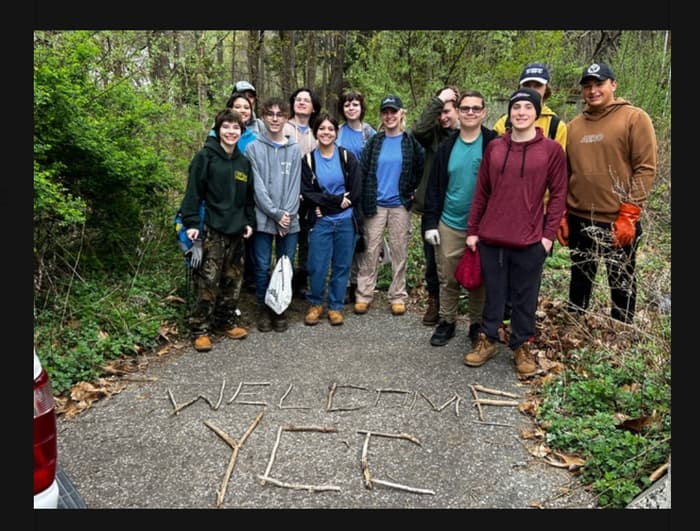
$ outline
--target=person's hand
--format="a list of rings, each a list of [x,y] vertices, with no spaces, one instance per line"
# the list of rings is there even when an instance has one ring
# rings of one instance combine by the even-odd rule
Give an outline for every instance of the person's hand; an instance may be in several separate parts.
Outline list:
[[[290,225],[291,221],[291,218],[288,212],[285,212],[280,219],[278,223],[283,229],[288,229]]]
[[[203,253],[202,248],[202,239],[197,239],[193,241],[193,246],[188,250],[187,254],[189,254],[190,264],[193,269],[198,269],[202,262],[202,257]]]
[[[430,229],[425,231],[424,238],[426,242],[434,246],[440,244],[440,237],[438,229]]]
[[[557,239],[562,246],[567,246],[569,239],[569,230],[567,214],[566,211],[563,215],[556,233]]]
[[[340,203],[340,207],[344,209],[346,209],[352,205],[352,203],[349,199],[349,192],[345,192],[343,195],[343,198]]]
[[[641,212],[640,208],[635,205],[628,203],[622,203],[617,218],[613,224],[612,230],[613,234],[613,245],[617,247],[625,247],[629,245],[634,241],[636,230],[635,225],[639,218]]]
[[[317,218],[321,218],[323,215],[320,206],[317,206],[314,211]]]
[[[438,96],[439,99],[444,103],[451,100],[456,101],[458,98],[458,94],[452,89],[448,87],[444,89],[443,89]]]
[[[466,245],[472,252],[476,252],[477,244],[479,239],[477,235],[472,235],[467,237],[466,241]]]
[[[549,255],[551,250],[553,246],[553,241],[543,237],[541,240],[541,244],[542,244],[545,250],[546,254],[548,254]]]
[[[242,235],[244,239],[247,239],[253,235],[253,229],[250,225],[246,225],[244,228],[243,235]]]
[[[200,235],[199,233],[199,229],[195,228],[190,228],[186,230],[186,234],[189,239],[193,241],[198,239]]]

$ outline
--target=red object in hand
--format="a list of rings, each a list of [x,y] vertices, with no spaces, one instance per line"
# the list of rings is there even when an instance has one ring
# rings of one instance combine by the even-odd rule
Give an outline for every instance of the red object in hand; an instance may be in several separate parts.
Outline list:
[[[628,203],[622,203],[617,218],[613,224],[612,230],[613,234],[613,246],[624,247],[629,245],[633,242],[636,232],[635,225],[639,218],[641,210],[635,205]]]
[[[559,227],[556,232],[557,239],[562,246],[567,246],[569,239],[569,230],[567,214],[566,211],[561,218]]]
[[[480,258],[478,248],[474,251],[466,246],[464,253],[457,266],[455,272],[455,278],[461,286],[470,291],[478,289],[482,284],[482,279]]]

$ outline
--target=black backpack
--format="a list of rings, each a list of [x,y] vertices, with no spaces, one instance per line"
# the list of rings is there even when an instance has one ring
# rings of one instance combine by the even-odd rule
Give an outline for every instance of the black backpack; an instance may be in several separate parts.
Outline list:
[[[550,122],[549,131],[548,137],[552,139],[556,140],[556,134],[560,120],[558,116],[552,114],[552,118]],[[511,122],[509,117],[507,117],[505,123],[505,128],[510,130],[511,126]]]

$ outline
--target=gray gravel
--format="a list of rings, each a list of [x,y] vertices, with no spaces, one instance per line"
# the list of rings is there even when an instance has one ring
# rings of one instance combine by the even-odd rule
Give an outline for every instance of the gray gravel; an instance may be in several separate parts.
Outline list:
[[[248,338],[238,341],[217,337],[212,352],[198,353],[187,343],[181,350],[150,363],[140,376],[155,380],[130,382],[123,392],[98,402],[72,420],[59,417],[59,453],[61,461],[89,508],[214,508],[233,451],[205,422],[213,424],[238,442],[260,412],[264,414],[241,447],[223,499],[222,508],[593,508],[593,498],[568,471],[549,465],[526,450],[535,442],[520,438],[520,430],[533,428],[532,420],[515,407],[484,406],[486,421],[503,425],[480,424],[468,385],[477,384],[525,396],[529,388],[517,380],[510,351],[503,345],[498,356],[480,368],[465,367],[461,358],[470,346],[466,322],[459,321],[456,336],[443,348],[428,345],[433,328],[422,325],[420,309],[409,306],[409,314],[393,317],[385,303],[377,302],[365,316],[355,316],[347,305],[344,326],[331,327],[326,319],[312,328],[303,324],[303,303],[294,300],[289,331],[261,333],[251,327]],[[375,435],[370,438],[367,454],[370,477],[434,493],[416,493],[376,483],[370,491],[363,483],[361,459],[365,436],[361,431],[409,434],[421,443]],[[314,492],[261,483],[281,427],[312,426],[336,429],[330,433],[283,430],[268,477],[285,483],[335,487],[332,491]],[[169,392],[180,405],[203,394],[212,404],[201,398],[175,415]],[[327,411],[329,388],[335,382],[338,386],[332,405],[347,411]],[[460,399],[458,412],[454,400],[438,412],[427,399],[439,408],[456,394]],[[243,400],[266,403],[262,406],[241,404]],[[239,396],[230,401],[242,381]],[[486,398],[507,399],[486,394]]]

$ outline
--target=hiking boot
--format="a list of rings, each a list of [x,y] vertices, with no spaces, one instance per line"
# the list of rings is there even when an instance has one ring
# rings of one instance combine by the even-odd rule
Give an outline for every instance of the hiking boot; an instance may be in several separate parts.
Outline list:
[[[368,313],[367,312],[369,307],[369,303],[365,302],[355,302],[354,307],[354,313],[359,315]]]
[[[429,326],[433,326],[438,323],[439,317],[439,299],[437,295],[429,295],[428,300],[428,306],[422,320],[423,324]]]
[[[231,328],[223,331],[223,333],[228,337],[234,339],[243,339],[247,337],[248,331],[244,328],[235,325]]]
[[[257,321],[257,327],[260,332],[268,332],[272,330],[271,309],[265,305],[258,306]]]
[[[281,314],[272,313],[272,328],[277,332],[285,332],[288,328],[288,323],[286,315],[286,311]]]
[[[440,319],[440,320],[430,340],[430,344],[434,346],[443,346],[447,344],[451,338],[455,336],[456,322],[449,323],[444,319]]]
[[[476,341],[477,341],[481,326],[481,324],[479,323],[473,323],[469,325],[468,336],[469,337],[472,345],[475,345]]]
[[[199,352],[203,352],[210,351],[212,347],[212,344],[209,336],[203,335],[194,339],[193,345],[195,349]]]
[[[476,367],[483,365],[487,361],[492,358],[497,354],[497,347],[496,343],[489,340],[485,333],[479,332],[477,340],[471,351],[464,356],[464,363],[469,366]]]
[[[534,375],[537,371],[537,363],[534,355],[530,350],[530,343],[526,341],[516,348],[513,352],[518,378],[526,378]]]
[[[342,312],[337,310],[329,310],[328,313],[328,318],[330,322],[330,324],[334,326],[341,325],[343,324],[344,320]]]
[[[319,323],[320,317],[323,312],[323,305],[311,305],[308,309],[304,320],[305,324],[310,326],[315,325]]]
[[[406,307],[404,303],[402,302],[396,302],[391,304],[391,311],[392,315],[397,316],[404,315],[406,311]]]

